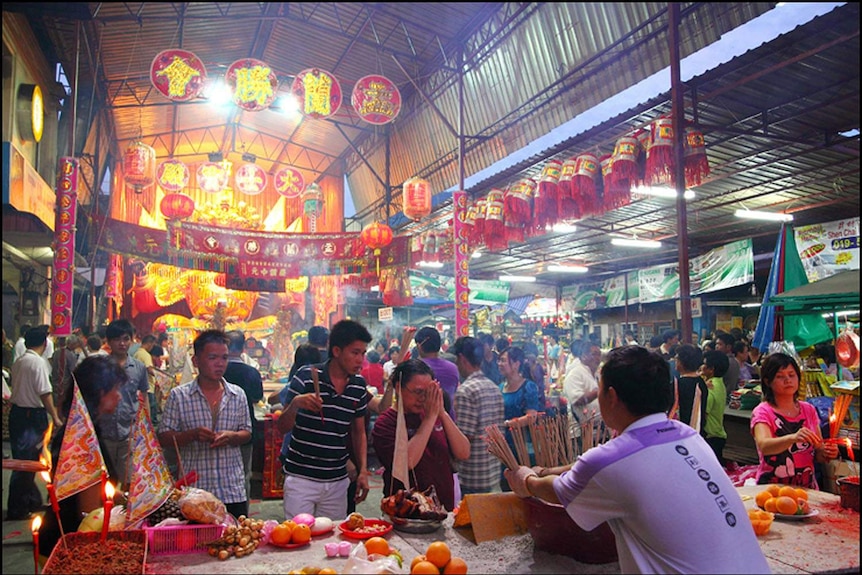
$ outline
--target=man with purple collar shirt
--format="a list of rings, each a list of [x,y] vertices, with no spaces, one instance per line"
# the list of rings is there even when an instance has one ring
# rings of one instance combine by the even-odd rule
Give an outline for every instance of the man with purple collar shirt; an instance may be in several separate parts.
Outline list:
[[[447,395],[449,399],[448,403],[450,407],[448,411],[451,418],[455,419],[454,409],[452,405],[460,380],[458,368],[453,362],[439,357],[442,341],[440,334],[433,326],[424,326],[418,330],[414,336],[419,357],[426,364],[431,367],[440,386]]]
[[[598,401],[604,423],[619,433],[617,437],[582,454],[569,469],[537,470],[525,466],[504,472],[513,491],[521,497],[535,496],[552,503],[561,504],[580,527],[588,532],[606,521],[615,535],[621,573],[769,573],[770,569],[760,547],[741,498],[704,439],[688,425],[666,417],[675,399],[668,364],[659,354],[638,346],[624,346],[610,351],[601,370]]]

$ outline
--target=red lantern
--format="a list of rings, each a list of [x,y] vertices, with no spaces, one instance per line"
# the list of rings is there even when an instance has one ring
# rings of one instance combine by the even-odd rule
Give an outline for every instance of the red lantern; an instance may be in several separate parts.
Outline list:
[[[579,155],[576,159],[576,163],[573,178],[573,187],[575,191],[575,197],[580,209],[581,216],[598,215],[603,212],[600,204],[596,187],[596,181],[599,175],[600,167],[600,163],[597,157],[593,154],[589,153]]]
[[[382,248],[387,246],[393,241],[393,234],[392,230],[388,225],[375,221],[365,227],[360,234],[360,239],[368,248],[372,249],[377,261],[377,272],[379,276],[379,258]]]
[[[169,220],[175,219],[179,220],[187,218],[194,212],[195,206],[194,200],[188,195],[181,193],[170,193],[165,195],[160,204],[160,209],[165,218]]]
[[[427,217],[431,212],[432,197],[430,185],[428,181],[417,177],[412,177],[403,183],[403,212],[405,216],[415,221],[419,221],[422,217]]]
[[[558,184],[561,174],[563,162],[557,159],[550,159],[543,167],[539,182],[534,199],[534,224],[536,228],[543,229],[548,224],[553,224],[557,222],[558,218],[559,189]]]
[[[702,183],[703,178],[707,177],[710,172],[709,162],[706,154],[704,138],[702,132],[691,126],[687,126],[685,130],[684,153],[685,179],[687,188],[698,186]]]
[[[153,147],[138,141],[129,145],[124,154],[123,159],[123,173],[126,184],[132,186],[136,193],[141,193],[144,188],[151,185],[155,182],[156,174],[156,153]]]
[[[505,194],[504,199],[506,238],[508,242],[524,242],[526,228],[532,225],[532,201],[537,184],[532,178],[523,178],[509,187]]]
[[[564,220],[580,218],[581,214],[577,199],[573,181],[577,158],[573,157],[563,162],[558,185],[558,204],[559,218]]]
[[[675,186],[674,173],[675,162],[673,152],[673,142],[674,138],[672,118],[666,117],[660,117],[652,123],[650,145],[647,153],[645,183],[649,185],[656,185],[663,184]]]
[[[485,245],[488,249],[493,251],[505,249],[507,246],[507,241],[505,235],[504,210],[504,192],[497,188],[492,188],[487,195],[486,200],[486,209],[483,230],[483,234]]]

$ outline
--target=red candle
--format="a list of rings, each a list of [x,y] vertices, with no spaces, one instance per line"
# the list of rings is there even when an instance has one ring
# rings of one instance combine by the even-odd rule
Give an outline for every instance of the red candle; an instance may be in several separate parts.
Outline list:
[[[41,473],[42,478],[45,482],[52,508],[55,514],[59,513],[59,504],[56,495],[55,488],[51,482],[49,473],[46,470]],[[59,514],[58,518],[59,521]]]
[[[39,536],[38,532],[42,523],[42,519],[41,515],[36,515],[31,522],[31,530],[34,548],[34,571],[36,575],[39,575]]]
[[[106,541],[110,525],[110,518],[113,505],[113,499],[115,490],[112,484],[109,481],[106,485],[104,494],[105,498],[103,510],[103,522],[101,536],[101,540],[102,542]]]
[[[107,481],[107,476],[106,471],[103,467],[101,474],[101,492],[103,500],[103,503],[105,500],[105,493]]]

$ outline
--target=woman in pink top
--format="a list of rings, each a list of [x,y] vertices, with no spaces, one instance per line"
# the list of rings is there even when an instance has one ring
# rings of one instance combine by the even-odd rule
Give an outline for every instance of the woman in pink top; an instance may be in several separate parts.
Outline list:
[[[761,386],[764,399],[752,412],[751,425],[760,460],[757,476],[757,484],[779,483],[814,489],[819,489],[814,474],[814,461],[824,463],[839,456],[837,446],[823,442],[820,430],[820,422],[815,408],[810,403],[796,399],[801,377],[800,368],[792,357],[781,353],[769,355],[761,367]]]

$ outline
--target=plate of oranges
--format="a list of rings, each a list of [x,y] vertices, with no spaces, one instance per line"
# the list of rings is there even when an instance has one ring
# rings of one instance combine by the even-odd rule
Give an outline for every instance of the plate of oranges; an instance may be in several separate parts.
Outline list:
[[[771,484],[755,496],[756,505],[761,509],[767,512],[773,513],[776,519],[789,520],[800,520],[810,518],[819,515],[819,510],[811,509],[808,503],[808,492],[804,489],[786,485]]]
[[[311,530],[308,525],[295,523],[291,520],[286,520],[274,527],[271,532],[269,538],[269,543],[280,548],[291,549],[307,546],[311,544]]]

